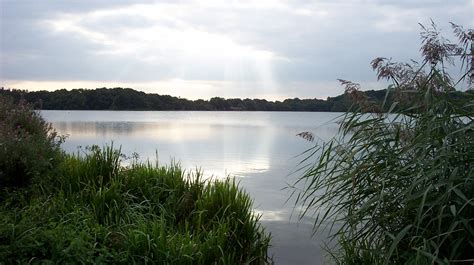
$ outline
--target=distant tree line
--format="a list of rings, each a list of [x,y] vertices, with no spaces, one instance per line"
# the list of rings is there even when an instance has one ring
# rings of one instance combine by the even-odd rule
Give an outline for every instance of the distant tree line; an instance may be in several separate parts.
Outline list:
[[[188,110],[211,111],[300,111],[335,112],[343,112],[349,110],[353,103],[351,98],[348,94],[344,94],[334,97],[329,97],[325,100],[319,99],[302,99],[296,98],[279,101],[268,101],[264,99],[244,99],[234,98],[226,99],[218,97],[214,97],[209,100],[190,100],[169,95],[149,94],[128,88],[116,88],[78,89],[68,90],[64,89],[53,91],[33,91],[29,92],[25,90],[11,89],[0,88],[0,94],[10,97],[15,101],[23,100],[31,104],[37,109],[54,110]],[[386,100],[385,108],[389,108],[394,97],[396,97],[396,93],[391,93],[386,99],[386,89],[365,91],[364,95],[372,101],[377,103],[381,103]],[[462,98],[462,92],[453,92],[452,97]]]
[[[87,89],[78,89],[68,90],[64,89],[53,91],[33,91],[29,92],[24,90],[10,89],[0,88],[0,94],[8,96],[17,101],[23,100],[33,105],[35,108],[49,110],[189,110],[212,111],[308,111],[331,112],[340,112],[347,111],[352,104],[350,97],[344,94],[334,97],[328,97],[327,100],[317,99],[302,99],[296,98],[279,101],[268,101],[264,99],[244,99],[234,98],[226,99],[218,97],[211,98],[210,100],[190,100],[169,95],[149,94],[128,88],[99,88],[91,90]],[[383,101],[387,90],[372,90],[364,92],[368,97],[376,101]]]

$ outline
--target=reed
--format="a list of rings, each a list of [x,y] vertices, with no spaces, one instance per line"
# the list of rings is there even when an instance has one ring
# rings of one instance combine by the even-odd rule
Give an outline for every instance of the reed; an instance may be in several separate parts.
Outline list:
[[[342,80],[347,92],[358,104],[349,112],[342,116],[338,135],[330,141],[316,144],[314,148],[306,152],[302,164],[309,164],[302,173],[295,186],[304,185],[303,189],[294,191],[298,205],[303,206],[302,216],[310,214],[316,218],[315,230],[328,228],[337,244],[327,250],[337,264],[444,264],[474,261],[474,169],[474,93],[468,91],[462,98],[457,97],[455,86],[463,83],[472,86],[474,70],[472,41],[474,34],[473,30],[464,30],[459,26],[453,25],[455,33],[460,39],[460,45],[451,44],[441,37],[433,24],[433,28],[423,28],[421,49],[424,60],[423,65],[394,63],[384,57],[372,61],[379,78],[388,79],[394,82],[386,95],[395,99],[392,106],[376,105],[363,95],[358,84]],[[445,64],[453,61],[453,54],[461,57],[466,72],[460,80],[452,80],[446,72]]]

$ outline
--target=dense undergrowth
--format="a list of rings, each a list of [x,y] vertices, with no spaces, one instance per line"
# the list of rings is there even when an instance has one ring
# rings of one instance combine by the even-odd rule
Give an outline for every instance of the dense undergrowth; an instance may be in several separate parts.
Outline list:
[[[27,104],[21,101],[15,105],[12,99],[6,97],[0,96],[0,188],[8,187],[9,188],[25,186],[29,184],[31,179],[46,172],[56,165],[60,158],[61,154],[60,145],[63,139],[57,135],[50,125],[40,118],[39,114],[35,111]]]
[[[55,162],[47,165],[46,169],[36,170],[35,153],[31,154],[32,159],[17,165],[17,171],[11,170],[10,162],[0,162],[2,182],[0,197],[0,263],[54,263],[58,264],[81,263],[100,263],[123,264],[143,263],[156,264],[257,264],[268,263],[267,251],[269,239],[252,211],[252,200],[232,179],[203,181],[200,172],[185,174],[179,165],[162,166],[134,161],[128,166],[121,166],[122,153],[111,146],[101,148],[94,146],[82,154],[57,154],[56,145],[47,150],[53,151]],[[40,135],[34,137],[53,139],[56,135],[38,116],[25,107],[26,116],[39,122],[38,127],[44,127]],[[3,157],[18,155],[23,149],[7,148],[3,147],[13,144],[2,138],[1,151]],[[19,185],[11,180],[25,172],[35,172]],[[13,136],[21,141],[24,135],[18,123],[17,133]],[[38,142],[32,141],[25,144],[34,152]]]

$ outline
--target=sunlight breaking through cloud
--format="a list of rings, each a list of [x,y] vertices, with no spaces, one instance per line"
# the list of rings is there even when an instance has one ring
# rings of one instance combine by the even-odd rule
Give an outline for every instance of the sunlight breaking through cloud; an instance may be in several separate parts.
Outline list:
[[[206,98],[214,96],[229,97],[255,97],[274,94],[273,99],[288,96],[323,98],[340,94],[343,90],[335,82],[339,78],[371,83],[375,79],[369,65],[372,58],[391,54],[397,62],[417,58],[419,23],[429,24],[432,17],[441,27],[448,27],[450,21],[470,27],[474,24],[472,17],[473,2],[468,0],[438,1],[400,1],[360,0],[348,2],[334,1],[282,1],[272,0],[222,1],[175,1],[154,2],[145,0],[129,1],[75,1],[66,4],[51,0],[37,1],[2,1],[1,32],[2,56],[0,78],[3,86],[28,82],[37,90],[40,86],[51,91],[59,86],[70,89],[79,87],[96,88],[91,84],[119,84],[145,91],[186,96]],[[162,86],[152,89],[152,84],[171,84],[176,90]],[[201,85],[182,88],[182,82]],[[56,83],[51,87],[44,87],[45,82]],[[225,85],[215,90],[217,83]]]
[[[91,52],[99,56],[127,57],[131,56],[136,60],[152,64],[164,64],[174,68],[175,73],[180,77],[185,78],[190,66],[201,65],[205,67],[222,67],[225,71],[224,75],[233,80],[244,80],[249,79],[255,81],[265,94],[275,94],[277,86],[272,67],[274,60],[281,60],[285,59],[271,51],[239,43],[228,35],[222,33],[210,32],[195,26],[180,18],[172,13],[192,12],[190,10],[181,8],[177,10],[175,5],[155,5],[136,5],[126,8],[77,14],[61,14],[57,18],[45,20],[46,24],[51,26],[56,34],[75,34],[76,38],[81,38],[98,43],[102,47]],[[123,25],[112,28],[101,28],[101,25],[128,18],[138,19],[148,26]],[[246,72],[253,72],[249,74],[242,73],[242,66]],[[171,81],[176,85],[176,81]]]
[[[165,6],[159,5],[137,5],[122,9],[98,11],[82,14],[63,14],[54,19],[45,21],[58,33],[65,32],[75,33],[80,37],[86,38],[104,45],[103,49],[96,51],[100,54],[109,54],[116,55],[133,54],[146,61],[160,58],[162,56],[181,54],[185,56],[201,56],[211,59],[234,59],[238,58],[271,59],[276,56],[272,51],[260,49],[238,43],[225,34],[214,33],[199,28],[172,15],[173,11],[179,13],[191,11],[176,10],[175,6]],[[101,28],[101,24],[114,22],[121,19],[125,20],[129,18],[145,20],[145,25],[126,25],[109,28]]]

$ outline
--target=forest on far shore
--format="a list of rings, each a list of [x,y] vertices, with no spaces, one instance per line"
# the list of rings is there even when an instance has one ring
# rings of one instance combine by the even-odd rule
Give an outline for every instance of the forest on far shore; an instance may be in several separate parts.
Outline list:
[[[7,89],[2,87],[0,90],[0,95],[11,97],[15,101],[24,100],[38,109],[51,110],[188,110],[211,111],[304,111],[327,112],[343,112],[349,110],[352,104],[352,100],[348,95],[344,94],[334,97],[329,97],[325,100],[315,98],[313,99],[304,99],[294,98],[281,101],[268,101],[264,99],[247,99],[232,98],[226,99],[219,97],[214,97],[209,100],[189,100],[184,98],[174,97],[169,95],[149,94],[129,88],[116,88],[76,89],[68,90],[64,89],[53,91],[31,91],[12,89]],[[386,89],[374,90],[364,91],[365,96],[374,102],[382,103],[386,95]],[[393,96],[391,95],[386,99],[389,107]],[[462,96],[462,92],[455,92],[457,96]]]

